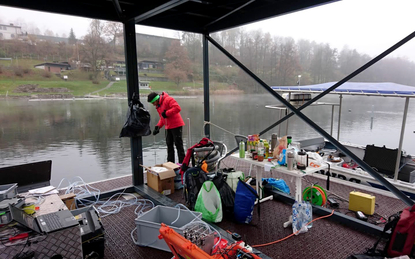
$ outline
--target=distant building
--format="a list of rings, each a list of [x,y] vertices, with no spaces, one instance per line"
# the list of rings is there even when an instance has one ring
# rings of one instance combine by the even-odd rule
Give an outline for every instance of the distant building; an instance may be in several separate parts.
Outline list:
[[[71,69],[71,65],[67,62],[62,62],[58,63],[44,63],[33,66],[38,69],[42,69],[49,72],[54,73],[59,73],[63,70],[69,70]]]
[[[23,35],[21,28],[21,26],[15,26],[12,24],[7,25],[3,24],[0,24],[0,40],[9,40],[16,39],[20,36]]]
[[[151,69],[163,69],[164,67],[163,63],[162,62],[146,60],[144,60],[139,62],[138,63],[139,69],[144,69],[142,70]]]
[[[35,37],[36,40],[41,41],[47,41],[55,43],[64,43],[68,44],[68,38],[58,37],[53,36],[37,35],[31,34],[32,37]]]
[[[148,57],[164,57],[165,53],[174,41],[180,42],[180,39],[164,37],[137,33],[136,34],[137,51],[141,56]],[[121,46],[124,45],[124,37],[123,33],[116,36],[116,44]]]

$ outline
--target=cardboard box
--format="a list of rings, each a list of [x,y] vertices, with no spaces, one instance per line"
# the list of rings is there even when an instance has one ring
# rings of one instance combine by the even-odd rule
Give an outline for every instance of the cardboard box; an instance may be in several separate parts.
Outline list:
[[[161,194],[168,195],[174,193],[175,188],[174,183],[174,178],[176,175],[174,170],[180,167],[172,162],[167,162],[160,165],[156,165],[152,167],[147,168],[147,185],[158,192],[163,193]]]

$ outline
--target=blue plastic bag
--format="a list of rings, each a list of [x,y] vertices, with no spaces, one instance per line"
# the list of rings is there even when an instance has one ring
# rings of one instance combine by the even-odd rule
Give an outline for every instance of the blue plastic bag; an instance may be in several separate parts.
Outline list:
[[[252,221],[253,211],[255,202],[258,196],[255,190],[250,186],[243,181],[239,180],[236,191],[235,195],[234,210],[234,217],[236,222],[240,223],[244,223],[248,224]]]
[[[272,188],[285,193],[290,194],[290,190],[288,186],[284,180],[283,179],[267,178],[262,178],[262,181],[265,181],[272,186]]]

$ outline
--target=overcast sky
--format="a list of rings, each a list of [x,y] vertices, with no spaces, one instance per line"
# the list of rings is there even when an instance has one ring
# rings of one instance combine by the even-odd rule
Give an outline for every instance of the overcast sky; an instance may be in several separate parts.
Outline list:
[[[365,53],[373,57],[379,54],[415,30],[415,0],[345,0],[289,14],[242,27],[248,31],[258,29],[276,36],[292,37],[296,40],[301,39],[313,40],[319,43],[327,43],[340,50],[346,45],[351,49],[355,49],[360,53]],[[67,37],[72,27],[78,39],[87,33],[90,19],[37,12],[0,6],[0,22],[7,23],[13,22],[31,24],[35,24],[43,34],[46,28],[61,36],[64,32]],[[138,25],[136,32],[169,37],[179,37],[176,31],[157,29]],[[405,57],[415,62],[415,40],[412,40],[391,55],[393,56]]]

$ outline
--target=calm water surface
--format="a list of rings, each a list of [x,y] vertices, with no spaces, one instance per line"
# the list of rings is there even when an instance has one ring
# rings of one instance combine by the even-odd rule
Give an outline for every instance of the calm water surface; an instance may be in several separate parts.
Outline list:
[[[39,101],[15,100],[0,100],[0,167],[52,159],[52,184],[57,186],[63,178],[73,181],[73,177],[78,176],[88,182],[131,174],[130,142],[128,138],[119,138],[120,131],[124,123],[128,106],[126,100],[101,100]],[[368,144],[385,145],[390,148],[397,148],[403,115],[404,99],[397,98],[343,96],[340,140],[364,145]],[[211,96],[211,122],[227,131],[211,126],[212,139],[222,141],[231,149],[237,146],[232,133],[245,135],[258,133],[279,119],[279,111],[265,108],[265,105],[278,103],[274,97],[267,95]],[[176,97],[182,108],[182,116],[185,121],[184,137],[185,147],[189,146],[187,138],[189,134],[187,117],[190,121],[191,146],[202,138],[203,124],[203,97],[198,97]],[[143,137],[144,165],[152,165],[166,161],[167,157],[163,129],[159,135]],[[316,106],[305,108],[304,113],[325,130],[330,133],[331,106]],[[408,114],[403,149],[415,155],[415,104],[411,100]],[[289,119],[288,133],[296,140],[320,136],[313,129],[296,117]],[[269,139],[272,132],[285,134],[286,125],[282,124],[281,130],[277,127],[262,136]],[[159,119],[155,109],[147,105],[152,114],[152,129]],[[337,138],[337,128],[338,108],[335,108],[335,117],[333,135]],[[338,95],[331,95],[322,100],[328,102],[338,102]],[[373,128],[369,127],[373,116]]]

